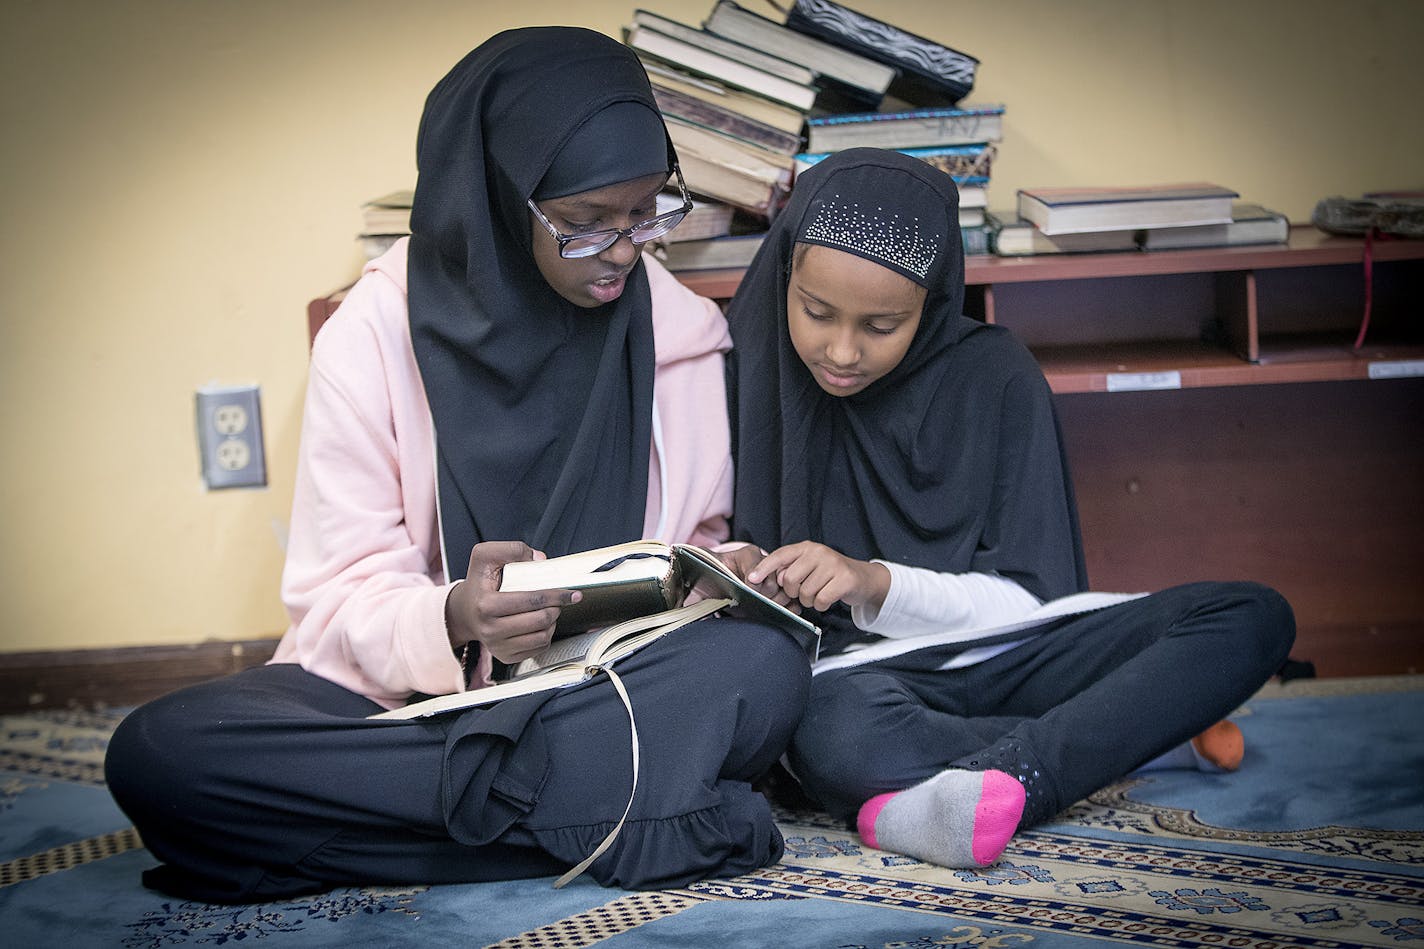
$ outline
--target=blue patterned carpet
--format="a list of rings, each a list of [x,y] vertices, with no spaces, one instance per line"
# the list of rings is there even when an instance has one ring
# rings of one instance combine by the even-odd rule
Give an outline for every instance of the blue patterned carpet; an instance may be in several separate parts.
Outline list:
[[[1021,835],[991,871],[949,871],[864,847],[855,835],[816,814],[783,814],[788,851],[781,865],[745,877],[672,891],[641,893],[602,889],[582,879],[558,891],[547,880],[460,886],[344,889],[320,896],[242,908],[173,901],[141,888],[138,875],[154,861],[102,787],[102,749],[119,715],[72,712],[0,716],[0,945],[126,948],[242,944],[275,947],[429,946],[572,947],[824,947],[828,949],[942,947],[1069,949],[1093,944],[1266,948],[1424,945],[1424,677],[1297,681],[1263,690],[1235,716],[1247,738],[1247,758],[1237,774],[1163,772],[1111,786],[1034,832]]]

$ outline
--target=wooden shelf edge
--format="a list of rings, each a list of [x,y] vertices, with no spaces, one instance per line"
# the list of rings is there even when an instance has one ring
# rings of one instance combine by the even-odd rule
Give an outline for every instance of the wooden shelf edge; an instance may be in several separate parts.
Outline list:
[[[733,296],[745,272],[743,268],[732,268],[673,272],[673,277],[697,294],[716,300],[728,299]]]
[[[965,284],[978,286],[994,284],[1291,268],[1363,263],[1364,239],[1326,234],[1309,225],[1295,225],[1286,243],[1145,252],[1141,251],[1002,257],[991,255],[966,256]],[[731,269],[676,272],[674,276],[701,295],[724,300],[735,293],[744,272],[740,267]],[[1424,240],[1376,240],[1372,252],[1375,261],[1424,259]]]
[[[1424,377],[1424,346],[1404,345],[1368,348],[1363,354],[1353,354],[1348,344],[1270,347],[1269,341],[1263,345],[1262,361],[1253,363],[1226,350],[1189,342],[1060,347],[1034,350],[1052,390],[1057,394],[1164,390],[1259,385]]]
[[[1202,248],[1166,251],[1128,251],[1107,253],[1063,254],[1016,257],[977,255],[966,258],[966,283],[970,285],[1256,270],[1308,267],[1363,263],[1365,242],[1362,238],[1329,235],[1309,225],[1293,225],[1287,243]],[[1376,262],[1424,259],[1424,240],[1402,240],[1375,241],[1371,253]]]

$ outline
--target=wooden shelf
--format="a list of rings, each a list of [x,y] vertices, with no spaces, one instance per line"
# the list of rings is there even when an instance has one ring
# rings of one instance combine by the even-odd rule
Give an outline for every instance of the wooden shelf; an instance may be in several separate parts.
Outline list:
[[[1335,322],[1356,325],[1363,313],[1364,239],[1329,235],[1311,226],[1295,226],[1284,244],[1147,252],[1127,252],[1006,258],[978,255],[966,258],[967,309],[982,319],[1018,331],[1038,358],[1055,393],[1121,391],[1148,388],[1187,388],[1380,378],[1424,374],[1424,332],[1415,327],[1413,339],[1385,346],[1371,342],[1358,352],[1353,349],[1354,330],[1333,335],[1291,336],[1290,315],[1286,313],[1284,332],[1268,333],[1260,312],[1270,310],[1274,321],[1281,319],[1272,290],[1258,287],[1257,272],[1309,268],[1361,268],[1359,293],[1340,306]],[[683,272],[678,278],[703,296],[726,300],[735,293],[743,273],[741,269]],[[1183,280],[1206,281],[1208,303],[1200,312],[1177,314],[1178,326],[1165,334],[1180,337],[1162,342],[1163,326],[1172,320],[1151,311],[1179,303]],[[1424,260],[1424,241],[1377,240],[1370,251],[1376,263]],[[1059,302],[1092,294],[1104,305],[1088,305],[1093,315],[1067,325],[1082,314],[1056,312]],[[1134,293],[1136,310],[1117,318],[1097,314]],[[1204,325],[1215,324],[1219,344],[1199,342]],[[1034,334],[1056,320],[1043,341]]]
[[[1362,266],[1365,250],[1364,239],[1332,236],[1310,226],[1294,226],[1285,244],[1148,252],[1126,252],[1006,258],[978,255],[966,258],[967,309],[986,321],[1003,324],[1021,335],[1038,357],[1054,392],[1101,392],[1148,388],[1186,388],[1379,378],[1424,373],[1424,331],[1415,325],[1412,338],[1384,346],[1371,342],[1358,353],[1352,349],[1353,331],[1311,336],[1291,335],[1289,324],[1272,333],[1259,313],[1273,301],[1259,299],[1257,272],[1272,271],[1271,288],[1280,285],[1278,270]],[[743,268],[679,272],[678,279],[696,292],[711,299],[728,300],[741,283]],[[1207,281],[1208,312],[1177,314],[1178,325],[1152,311],[1181,301],[1184,280]],[[1382,264],[1424,259],[1424,241],[1377,240],[1372,247],[1373,260]],[[307,313],[311,337],[344,297],[344,289],[310,302]],[[1357,322],[1364,305],[1362,283],[1357,304],[1351,297],[1336,322]],[[1198,341],[1205,322],[1216,322],[1219,345]],[[1061,312],[1059,304],[1076,297],[1089,313]],[[1041,328],[1057,320],[1046,342],[1035,338],[1033,322]],[[1099,315],[1116,303],[1130,308],[1126,316]]]
[[[1162,341],[1092,344],[1037,348],[1033,351],[1054,393],[1133,391],[1351,380],[1388,379],[1424,375],[1424,345],[1367,346],[1357,353],[1348,339],[1292,338],[1273,341],[1257,363],[1248,363],[1231,352],[1202,343]]]
[[[716,300],[726,300],[731,298],[739,286],[745,271],[741,268],[687,271],[675,274],[678,280],[698,294]]]
[[[1053,391],[1059,393],[1160,390],[1246,384],[1264,379],[1253,379],[1252,366],[1229,352],[1200,343],[1163,341],[1134,343],[1083,344],[1035,349],[1034,353]]]
[[[1364,239],[1329,235],[1307,224],[1292,227],[1287,244],[1276,244],[1166,251],[999,257],[992,255],[972,255],[966,258],[965,283],[970,286],[1010,283],[1269,269],[1363,263]],[[744,270],[732,269],[681,272],[677,278],[700,294],[716,299],[729,299],[737,290]],[[1373,258],[1378,261],[1424,259],[1424,240],[1378,240],[1373,247]]]
[[[976,255],[966,258],[966,283],[970,285],[1021,282],[1254,270],[1364,263],[1364,239],[1329,235],[1309,225],[1293,225],[1287,243],[1166,251],[1044,255],[1027,257],[1003,257]],[[1372,250],[1375,261],[1424,259],[1424,240],[1376,240]]]

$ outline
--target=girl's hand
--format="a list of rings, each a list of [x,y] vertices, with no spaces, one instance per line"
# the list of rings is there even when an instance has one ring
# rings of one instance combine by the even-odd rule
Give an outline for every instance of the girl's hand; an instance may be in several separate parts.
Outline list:
[[[451,643],[457,650],[468,642],[476,642],[496,659],[507,664],[517,663],[550,644],[561,607],[578,601],[582,594],[568,590],[551,590],[520,592],[499,592],[504,564],[517,561],[542,560],[545,556],[521,542],[484,542],[472,548],[466,579],[453,587],[447,599],[445,609],[447,628]]]
[[[853,606],[868,606],[878,611],[889,591],[890,573],[883,565],[849,558],[822,544],[807,541],[782,547],[768,555],[747,574],[747,581],[758,584],[772,580],[788,595],[805,607],[825,611],[839,600]]]
[[[792,598],[776,582],[774,578],[768,578],[758,582],[750,581],[748,573],[766,557],[766,552],[751,543],[737,548],[714,553],[734,574],[754,588],[759,593],[780,605],[799,613],[799,604],[794,604]]]

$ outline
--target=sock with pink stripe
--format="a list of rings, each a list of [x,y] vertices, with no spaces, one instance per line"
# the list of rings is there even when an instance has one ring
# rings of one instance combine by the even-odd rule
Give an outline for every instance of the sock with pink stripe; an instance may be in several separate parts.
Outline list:
[[[1017,779],[999,770],[970,771],[951,769],[905,791],[880,795],[867,801],[858,812],[857,825],[862,839],[874,848],[906,854],[944,867],[959,868],[982,867],[994,864],[1014,833],[1024,809],[1026,791]]]

